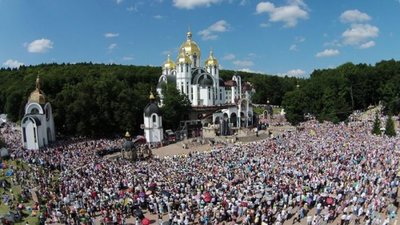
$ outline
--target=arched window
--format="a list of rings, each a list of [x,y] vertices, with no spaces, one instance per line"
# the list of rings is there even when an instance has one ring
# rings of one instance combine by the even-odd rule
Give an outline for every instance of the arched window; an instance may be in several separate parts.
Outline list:
[[[45,111],[46,115],[46,120],[49,121],[50,117],[49,107],[46,107]]]
[[[152,118],[152,122],[155,123],[156,121],[156,115],[153,115]]]
[[[36,108],[32,108],[31,110],[31,114],[39,114],[39,110]]]

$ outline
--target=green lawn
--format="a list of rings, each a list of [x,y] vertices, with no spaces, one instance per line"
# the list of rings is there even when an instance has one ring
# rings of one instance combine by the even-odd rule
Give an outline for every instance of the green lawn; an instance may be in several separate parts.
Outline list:
[[[9,206],[4,204],[2,201],[2,194],[6,194],[10,195],[11,194],[10,190],[5,190],[2,188],[0,188],[1,197],[0,211],[0,215],[4,215],[8,213],[10,210]],[[18,224],[25,225],[26,221],[27,222],[31,225],[38,224],[38,217],[32,217],[29,212],[25,210],[24,212],[25,214],[30,216],[25,217],[22,221],[15,223]],[[22,191],[21,185],[17,185],[13,186],[13,184],[11,188],[12,190],[13,195],[14,193],[15,199]],[[27,166],[27,165],[22,164],[17,167],[16,161],[8,160],[6,162],[8,166],[8,167],[13,166],[19,168]],[[5,170],[0,170],[0,180],[5,179],[11,183],[13,183],[11,181],[12,177],[6,177],[4,173],[5,173]],[[33,202],[31,199],[28,203],[24,203],[26,207],[28,206],[32,207],[33,206]],[[15,172],[14,175],[12,176],[15,176]]]

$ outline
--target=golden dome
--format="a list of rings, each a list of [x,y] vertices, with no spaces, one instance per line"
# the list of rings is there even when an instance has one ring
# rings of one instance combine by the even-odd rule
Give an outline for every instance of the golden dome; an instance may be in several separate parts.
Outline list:
[[[207,67],[208,66],[218,66],[218,60],[214,57],[213,52],[214,51],[210,51],[210,54],[208,58],[205,62],[205,66]]]
[[[201,53],[200,49],[196,42],[195,43],[192,39],[192,33],[189,31],[187,34],[187,38],[186,42],[183,43],[180,48],[182,53],[182,49],[185,49],[186,54],[190,56],[196,55],[198,59],[200,59]]]
[[[40,79],[38,74],[36,81],[36,88],[30,95],[28,102],[35,102],[41,104],[45,104],[46,102],[44,93],[40,90]]]
[[[175,69],[176,67],[175,62],[174,64],[173,60],[170,59],[170,55],[168,53],[168,57],[163,66],[163,68]]]
[[[126,131],[125,136],[126,138],[130,138],[131,136],[129,132],[130,131]]]
[[[151,90],[149,98],[151,100],[155,100],[155,96],[153,94]]]
[[[183,48],[180,52],[177,60],[177,64],[191,64],[191,60],[190,58],[186,53],[185,49]]]

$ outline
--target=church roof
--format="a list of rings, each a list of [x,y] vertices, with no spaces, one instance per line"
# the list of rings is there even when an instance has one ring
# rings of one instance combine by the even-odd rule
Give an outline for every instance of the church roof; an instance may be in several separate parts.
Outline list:
[[[225,86],[228,87],[230,87],[237,86],[237,85],[236,81],[232,80],[229,80],[225,82]]]
[[[161,115],[161,111],[158,106],[155,102],[152,102],[148,104],[147,105],[144,110],[144,113],[146,117],[149,117],[154,113],[158,115]]]
[[[130,140],[129,140],[125,141],[125,142],[122,147],[126,150],[131,150],[136,148],[135,144]]]
[[[242,85],[242,90],[245,91],[251,91],[252,89],[252,85],[250,83],[246,82]]]
[[[27,114],[29,115],[25,115],[25,116],[22,121],[23,121],[23,123],[25,122],[25,118],[27,119],[31,118],[30,119],[34,120],[37,126],[41,126],[41,121],[39,117],[38,119],[38,116]]]
[[[195,43],[192,39],[192,32],[189,31],[187,34],[187,40],[181,45],[180,50],[181,48],[180,52],[182,52],[184,51],[186,55],[196,55],[198,59],[199,57],[200,59],[201,52],[199,47],[196,42]]]

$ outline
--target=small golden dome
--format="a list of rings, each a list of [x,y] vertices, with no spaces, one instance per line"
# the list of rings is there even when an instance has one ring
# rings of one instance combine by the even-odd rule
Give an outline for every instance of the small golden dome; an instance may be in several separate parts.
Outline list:
[[[174,64],[173,60],[170,59],[170,55],[168,53],[168,57],[163,66],[163,68],[170,69],[175,69],[176,67],[175,62]]]
[[[214,51],[210,51],[210,54],[208,58],[205,62],[205,66],[207,67],[208,66],[218,66],[218,60],[214,57],[213,52]]]
[[[41,104],[45,104],[46,102],[44,93],[40,90],[40,78],[38,74],[36,81],[36,88],[30,95],[28,102],[35,102]]]
[[[130,131],[126,131],[125,136],[126,138],[130,138],[131,136],[129,132]]]
[[[183,48],[180,52],[177,60],[177,64],[191,64],[191,60],[190,58],[186,53],[185,49]]]
[[[153,94],[151,90],[149,98],[151,100],[155,100],[155,96]]]
[[[180,48],[182,53],[182,49],[185,49],[186,54],[189,56],[197,55],[195,56],[199,59],[200,59],[201,53],[200,49],[196,42],[195,43],[192,39],[192,33],[189,31],[187,34],[187,40],[182,44]]]

